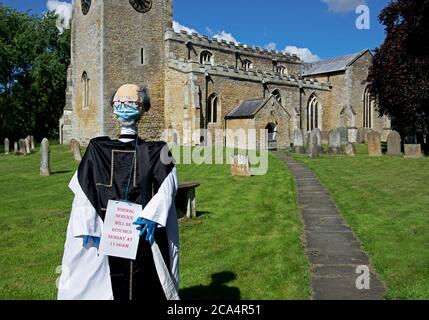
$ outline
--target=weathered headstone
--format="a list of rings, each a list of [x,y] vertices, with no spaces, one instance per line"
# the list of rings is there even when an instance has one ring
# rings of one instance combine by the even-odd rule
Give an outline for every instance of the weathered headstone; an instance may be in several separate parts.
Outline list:
[[[314,130],[310,133],[308,133],[307,144],[307,151],[308,155],[310,158],[314,158],[318,157],[320,148],[319,150],[318,137],[319,139],[318,132],[315,130]]]
[[[43,176],[50,176],[51,173],[50,168],[50,151],[49,140],[45,138],[46,139],[43,139],[41,144],[40,161],[40,175]]]
[[[344,127],[340,127],[337,129],[340,135],[341,145],[342,146],[346,146],[348,143],[349,142],[348,137],[348,129]]]
[[[9,153],[9,148],[10,148],[9,144],[9,140],[7,137],[4,141],[4,150],[6,155],[10,154]]]
[[[28,135],[28,137],[24,139],[25,143],[25,148],[27,156],[29,154],[31,154],[31,147],[30,138]]]
[[[402,155],[401,148],[401,137],[399,133],[395,131],[391,131],[388,136],[387,141],[387,154],[390,155],[396,156],[400,156]]]
[[[357,138],[358,130],[356,127],[350,127],[346,130],[348,130],[348,142],[354,144],[357,142]]]
[[[421,144],[405,144],[405,148],[404,146],[405,152],[405,158],[421,158],[422,156],[422,151]]]
[[[81,161],[82,159],[81,151],[80,149],[80,145],[78,141],[74,139],[72,139],[70,144],[71,146],[71,150],[73,154],[74,160],[77,161]]]
[[[231,158],[231,175],[234,176],[241,176],[250,177],[251,175],[249,159],[247,156],[242,155],[238,155]]]
[[[359,127],[357,134],[357,143],[360,144],[364,144],[366,142],[367,128],[362,128],[364,127],[360,128]]]
[[[30,136],[30,143],[31,151],[34,151],[35,149],[35,141],[33,136]]]
[[[14,142],[14,154],[17,155],[19,154],[19,151],[18,142]]]
[[[24,139],[20,139],[19,142],[19,154],[22,155],[27,155],[26,148],[26,144]]]
[[[343,150],[341,146],[341,135],[338,129],[336,128],[335,128],[329,131],[329,146],[328,153],[331,154],[343,154]]]
[[[382,156],[381,141],[381,137],[379,133],[375,131],[372,131],[367,134],[368,144],[368,150],[369,156],[375,157],[379,157]]]
[[[304,154],[305,152],[304,142],[302,130],[298,128],[294,130],[294,141],[292,151],[294,153],[300,154]]]
[[[323,153],[322,136],[322,131],[320,129],[316,128],[313,131],[313,135],[315,136],[317,145],[317,150],[318,154],[322,154]]]

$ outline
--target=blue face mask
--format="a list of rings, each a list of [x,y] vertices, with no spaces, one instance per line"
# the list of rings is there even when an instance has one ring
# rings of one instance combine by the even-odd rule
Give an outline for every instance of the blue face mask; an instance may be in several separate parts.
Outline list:
[[[122,121],[126,122],[135,121],[139,119],[141,113],[139,105],[136,103],[130,103],[115,102],[113,106],[114,110],[114,114],[117,116],[120,121]]]

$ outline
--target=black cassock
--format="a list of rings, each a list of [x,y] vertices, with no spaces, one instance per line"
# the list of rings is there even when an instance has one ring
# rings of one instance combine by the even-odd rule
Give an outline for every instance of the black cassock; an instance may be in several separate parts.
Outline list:
[[[148,218],[160,224],[155,233],[155,240],[159,247],[163,258],[172,279],[178,280],[177,271],[172,270],[174,264],[178,269],[178,262],[171,259],[178,259],[178,241],[170,240],[177,237],[177,220],[174,207],[174,199],[177,187],[177,182],[175,166],[173,162],[166,143],[162,142],[147,142],[141,139],[132,142],[126,143],[106,137],[102,137],[91,140],[77,172],[78,183],[100,219],[104,222],[108,200],[124,200],[141,205],[147,210]],[[108,256],[112,292],[115,300],[165,300],[166,296],[156,269],[150,244],[145,239],[145,234],[140,239],[136,261]],[[73,257],[66,259],[67,241],[63,262],[72,261]],[[177,252],[173,253],[175,241],[177,248]],[[120,136],[125,139],[137,137]],[[73,236],[73,232],[68,232],[68,237]]]

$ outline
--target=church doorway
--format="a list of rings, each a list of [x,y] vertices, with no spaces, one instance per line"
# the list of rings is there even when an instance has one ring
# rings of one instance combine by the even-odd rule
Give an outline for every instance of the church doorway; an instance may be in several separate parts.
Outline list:
[[[277,126],[273,123],[269,123],[266,127],[265,129],[267,133],[268,137],[268,149],[271,150],[277,150],[278,146],[277,141]]]

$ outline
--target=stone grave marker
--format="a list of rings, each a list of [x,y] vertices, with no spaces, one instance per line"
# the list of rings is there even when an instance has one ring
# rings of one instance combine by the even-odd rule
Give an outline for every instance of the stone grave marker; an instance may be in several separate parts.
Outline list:
[[[375,131],[372,131],[367,134],[368,144],[368,150],[369,156],[374,157],[381,157],[382,155],[381,142],[381,137],[379,133]]]
[[[401,148],[401,137],[399,133],[395,131],[391,131],[388,136],[387,141],[387,154],[389,155],[396,156],[400,156],[402,155]]]
[[[75,161],[80,161],[82,160],[82,156],[80,148],[80,145],[78,141],[74,139],[72,139],[70,143],[71,147],[71,152],[72,150],[73,156]]]
[[[50,176],[51,173],[50,168],[50,151],[49,140],[45,138],[46,139],[43,139],[41,144],[40,161],[40,175],[43,176]]]

